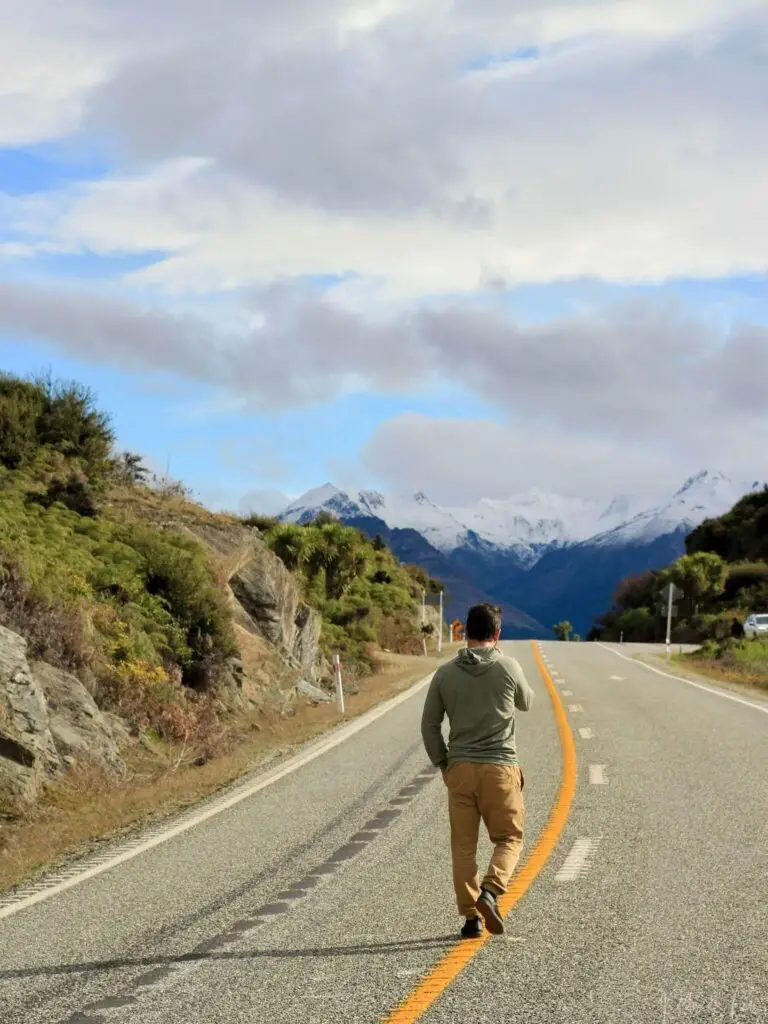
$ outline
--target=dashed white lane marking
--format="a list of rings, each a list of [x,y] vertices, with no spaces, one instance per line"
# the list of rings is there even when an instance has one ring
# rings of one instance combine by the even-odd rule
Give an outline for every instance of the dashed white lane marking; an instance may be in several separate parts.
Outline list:
[[[594,733],[591,727],[585,727],[583,728],[579,728],[579,734],[582,739],[590,739],[594,738]]]
[[[685,683],[690,686],[695,687],[718,697],[736,702],[768,715],[768,702],[761,704],[746,700],[735,695],[718,690],[706,685],[687,678],[671,674],[636,659],[627,656],[603,644],[598,642],[598,646],[634,665],[644,668],[661,676]]]
[[[565,689],[561,690],[563,696],[569,697],[573,695],[572,691]]]
[[[590,866],[590,861],[598,846],[600,837],[594,838],[584,838],[576,840],[562,867],[556,876],[556,880],[560,882],[572,881],[586,873]]]
[[[579,704],[572,704],[568,706],[568,710],[574,713],[579,713],[584,711],[583,706]]]
[[[75,886],[174,838],[247,799],[341,744],[396,707],[412,698],[429,684],[432,678],[431,674],[400,694],[309,745],[302,751],[288,759],[278,766],[237,787],[230,795],[217,800],[203,808],[180,815],[175,820],[153,828],[136,839],[116,848],[113,855],[106,859],[86,860],[79,871],[73,874],[75,867],[54,875],[16,893],[0,899],[0,920]]]
[[[589,765],[589,783],[595,785],[603,785],[609,783],[606,774],[606,765]]]
[[[624,677],[622,677],[615,675],[610,676],[610,681],[624,681]]]

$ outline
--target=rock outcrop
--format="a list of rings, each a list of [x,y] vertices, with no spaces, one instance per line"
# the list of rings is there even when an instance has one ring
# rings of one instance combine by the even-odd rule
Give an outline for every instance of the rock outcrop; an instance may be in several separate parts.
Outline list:
[[[328,667],[320,649],[321,617],[304,602],[299,582],[264,542],[258,530],[234,524],[228,526],[167,524],[167,528],[177,529],[195,537],[205,545],[222,575],[228,582],[232,598],[235,623],[252,635],[262,637],[289,667],[311,682],[317,682],[328,674]]]
[[[299,680],[296,687],[297,693],[313,704],[329,703],[334,699],[332,694],[304,680]]]
[[[319,702],[330,697],[315,686],[330,674],[320,648],[321,617],[304,602],[300,583],[265,544],[258,531],[235,524],[226,526],[165,523],[163,527],[192,535],[205,544],[230,595],[242,656],[230,659],[222,681],[222,698],[233,708],[249,703],[277,709],[282,714],[290,714],[298,695]],[[110,773],[120,774],[126,769],[118,748],[129,738],[118,717],[101,712],[80,680],[45,663],[29,663],[25,639],[0,626],[0,803],[27,804],[36,801],[46,779],[55,778],[76,763],[94,763]]]
[[[77,678],[44,663],[37,662],[32,665],[33,675],[42,687],[48,707],[49,726],[55,747],[62,760],[90,761],[116,774],[123,774],[125,766],[119,752],[113,725],[99,709],[91,696]]]
[[[262,543],[254,543],[248,561],[230,579],[231,590],[247,617],[239,616],[239,622],[244,628],[257,631],[281,654],[288,664],[294,667],[307,679],[315,682],[323,673],[322,659],[319,645],[321,622],[319,615],[303,602],[297,582],[279,559]]]
[[[26,640],[14,633],[0,626],[0,797],[12,804],[31,803],[38,797],[45,779],[55,777],[76,762],[95,763],[112,772],[122,772],[124,768],[111,723],[99,710],[92,698],[76,678],[43,663],[29,664],[26,653]]]
[[[39,793],[45,776],[57,773],[63,766],[51,733],[47,703],[42,688],[32,673],[26,657],[26,640],[14,633],[0,626],[0,795],[11,802],[29,803],[35,800]]]

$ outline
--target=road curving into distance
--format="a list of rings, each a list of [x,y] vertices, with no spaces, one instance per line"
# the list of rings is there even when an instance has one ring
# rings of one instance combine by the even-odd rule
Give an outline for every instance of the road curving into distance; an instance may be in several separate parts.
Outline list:
[[[0,1020],[5,1024],[134,1024],[284,1022],[503,1022],[750,1022],[768,1020],[766,851],[768,847],[768,717],[761,709],[653,672],[597,644],[510,644],[537,692],[533,709],[518,722],[528,816],[524,859],[506,901],[507,933],[483,942],[459,944],[452,891],[445,788],[425,758],[418,731],[424,687],[366,723],[314,746],[301,757],[186,816],[174,830],[165,830],[82,869],[0,910]]]

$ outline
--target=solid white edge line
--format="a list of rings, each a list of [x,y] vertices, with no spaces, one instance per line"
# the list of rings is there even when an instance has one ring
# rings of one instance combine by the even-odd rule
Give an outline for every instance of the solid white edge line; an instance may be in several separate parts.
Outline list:
[[[38,892],[0,909],[0,920],[4,919],[105,872],[191,829],[256,794],[330,750],[336,747],[396,707],[410,699],[431,682],[433,673],[402,693],[365,713],[337,730],[325,739],[318,741],[302,753],[294,755],[279,768],[267,772],[257,780],[231,796],[218,801],[211,807],[160,834],[116,855],[103,863],[97,864],[72,877],[64,879]]]
[[[752,702],[738,696],[724,692],[702,683],[666,672],[647,663],[625,655],[602,643],[597,641],[598,646],[630,663],[647,669],[661,676],[682,682],[724,699],[730,700],[759,711],[768,714],[768,704],[763,705]]]

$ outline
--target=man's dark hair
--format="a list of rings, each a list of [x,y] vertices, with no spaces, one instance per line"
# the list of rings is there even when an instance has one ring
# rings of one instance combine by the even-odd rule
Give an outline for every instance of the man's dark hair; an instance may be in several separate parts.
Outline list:
[[[501,608],[487,603],[483,603],[471,607],[467,615],[466,628],[467,639],[479,642],[491,641],[501,626]]]

